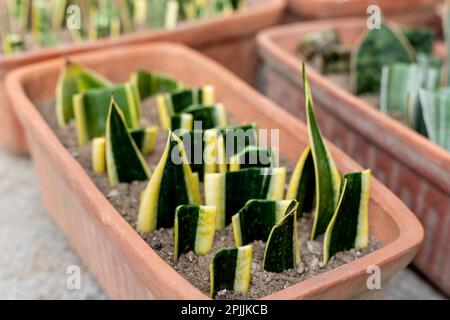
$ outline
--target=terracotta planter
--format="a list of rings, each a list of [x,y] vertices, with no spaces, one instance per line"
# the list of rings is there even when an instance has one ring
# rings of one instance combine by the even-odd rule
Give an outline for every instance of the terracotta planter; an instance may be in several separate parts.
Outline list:
[[[110,297],[116,298],[165,299],[201,299],[207,297],[189,283],[160,258],[141,238],[111,205],[94,184],[79,164],[64,147],[40,115],[34,104],[40,100],[53,97],[58,74],[63,64],[62,58],[21,68],[8,75],[6,87],[27,137],[46,207]],[[144,46],[112,49],[72,57],[76,61],[91,67],[114,81],[125,81],[132,71],[143,68],[157,72],[162,72],[194,86],[209,84],[216,86],[218,100],[223,102],[237,123],[257,121],[261,128],[280,129],[280,152],[289,159],[296,162],[307,142],[307,130],[301,122],[263,97],[231,73],[216,63],[181,45],[155,44]],[[302,282],[267,297],[276,299],[349,298],[363,298],[380,297],[382,290],[367,290],[367,266],[380,265],[383,288],[395,273],[404,267],[413,259],[422,241],[423,233],[421,225],[407,207],[378,181],[374,178],[371,186],[370,215],[370,232],[382,242],[382,248],[342,267]],[[330,145],[333,154],[340,169],[344,172],[360,170],[359,166],[341,151]]]
[[[424,245],[415,261],[415,265],[446,292],[450,294],[450,246],[449,236],[450,232],[450,153],[446,151],[400,123],[383,114],[359,98],[334,84],[324,76],[310,68],[310,81],[316,101],[318,118],[325,135],[364,166],[372,168],[376,176],[394,191],[417,215],[424,225],[426,232]],[[296,51],[300,39],[310,32],[336,28],[344,42],[351,43],[364,31],[365,19],[347,19],[306,23],[271,29],[258,36],[259,51],[264,61],[263,74],[267,96],[305,121],[303,99],[300,80],[301,68],[300,60]],[[444,50],[441,44],[440,51]]]
[[[104,39],[93,42],[87,42],[80,44],[67,45],[61,48],[45,49],[9,57],[0,57],[0,142],[13,152],[18,153],[27,153],[27,147],[22,130],[6,98],[4,86],[4,78],[6,73],[15,68],[32,63],[71,54],[130,44],[138,44],[162,40],[180,42],[195,48],[223,64],[248,82],[254,82],[257,68],[255,35],[257,31],[275,24],[281,19],[284,12],[285,0],[249,0],[249,5],[247,9],[228,17],[217,17],[195,22],[189,22],[182,24],[174,30],[168,30],[145,32],[122,36],[118,39]]]
[[[416,14],[419,18],[419,12],[422,16],[426,15],[433,16],[433,6],[442,1],[443,0],[398,0],[394,1],[390,0],[348,0],[344,1],[340,0],[288,0],[289,9],[297,15],[305,18],[314,19],[319,19],[335,17],[354,16],[363,16],[367,15],[367,8],[371,5],[378,5],[384,14],[389,16],[396,15]]]

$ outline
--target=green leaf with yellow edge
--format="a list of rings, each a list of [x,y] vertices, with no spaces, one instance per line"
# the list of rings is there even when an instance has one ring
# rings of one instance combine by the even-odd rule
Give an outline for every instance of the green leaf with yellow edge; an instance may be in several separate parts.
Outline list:
[[[305,101],[307,116],[307,124],[312,155],[314,164],[316,193],[315,194],[316,203],[313,229],[310,237],[314,239],[325,232],[328,225],[331,219],[339,198],[340,179],[340,174],[328,149],[325,141],[322,135],[315,118],[313,100],[310,87],[307,78],[305,66],[303,64],[303,77]]]
[[[226,248],[221,250],[216,253],[210,266],[210,296],[212,298],[220,291],[225,289],[244,294],[248,292],[251,275],[251,271],[253,251],[253,245],[247,245],[247,246],[236,248]]]
[[[160,161],[152,175],[143,196],[139,211],[137,226],[137,230],[141,232],[150,232],[160,228],[170,228],[174,226],[175,214],[176,209],[179,205],[190,204],[201,204],[199,181],[198,175],[193,173],[189,164],[184,147],[183,143],[178,136],[169,131],[166,147]]]
[[[109,181],[112,187],[119,183],[129,183],[135,181],[145,181],[150,177],[151,172],[143,156],[128,130],[124,115],[114,100],[112,100],[110,106],[106,127],[106,162]]]
[[[294,200],[280,200],[276,201],[270,200],[258,200],[254,199],[247,202],[245,206],[236,214],[232,218],[233,230],[235,241],[237,247],[251,243],[256,240],[267,241],[268,238],[274,225],[278,224],[283,219],[285,215],[290,213],[291,211],[298,203]]]
[[[60,73],[56,89],[56,113],[59,126],[62,127],[69,123],[74,117],[73,96],[93,89],[104,88],[113,85],[110,81],[93,71],[77,63],[66,61],[64,68]]]
[[[367,246],[369,241],[369,223],[368,216],[370,192],[370,178],[371,174],[370,170],[361,172],[345,174],[342,180],[339,203],[327,228],[324,239],[323,262],[327,263],[331,257],[338,252],[354,248],[361,249]]]
[[[216,208],[212,206],[186,205],[182,205],[176,208],[174,231],[175,241],[174,263],[176,263],[181,255],[189,251],[193,251],[199,255],[204,255],[210,252],[213,246],[215,231]]]
[[[288,212],[286,212],[282,220],[273,227],[270,233],[265,249],[263,265],[264,270],[271,272],[280,272],[297,267],[301,261],[298,242],[297,221],[297,204],[295,200],[288,208]]]

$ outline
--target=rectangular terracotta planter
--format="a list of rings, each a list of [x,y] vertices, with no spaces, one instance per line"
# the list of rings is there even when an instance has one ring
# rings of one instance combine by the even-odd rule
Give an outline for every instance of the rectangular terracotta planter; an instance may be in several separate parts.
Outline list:
[[[442,0],[360,0],[349,0],[345,1],[335,0],[288,0],[288,6],[290,10],[297,15],[309,19],[318,19],[349,16],[364,16],[368,15],[367,10],[369,6],[376,5],[382,10],[383,14],[391,16],[396,15],[402,16],[403,15],[412,14],[423,19],[434,15],[433,7]]]
[[[375,175],[401,198],[420,219],[426,231],[424,244],[414,264],[446,293],[450,295],[450,153],[436,145],[407,127],[383,114],[356,96],[339,87],[318,72],[309,68],[310,81],[317,106],[317,114],[323,133],[343,150],[352,156],[362,165],[372,168]],[[361,34],[365,25],[365,19],[354,18],[305,23],[271,29],[264,32],[258,36],[259,52],[263,59],[263,76],[266,94],[278,104],[305,121],[303,98],[300,79],[301,63],[297,51],[298,42],[310,32],[336,28],[343,41],[352,44]]]
[[[202,299],[207,297],[188,282],[157,255],[111,205],[94,184],[80,165],[63,146],[41,116],[35,105],[39,100],[51,98],[54,94],[58,74],[64,64],[62,58],[21,68],[8,75],[6,86],[29,143],[31,155],[35,165],[39,182],[47,209],[96,278],[111,298],[128,299]],[[112,49],[71,57],[75,61],[83,63],[115,81],[125,81],[134,70],[144,69],[167,74],[192,86],[214,85],[217,92],[217,100],[222,101],[235,121],[241,123],[256,121],[262,129],[279,129],[281,154],[292,161],[296,161],[308,143],[307,129],[304,124],[259,94],[241,80],[215,62],[181,45],[160,43],[134,47]],[[367,269],[371,264],[381,267],[381,278],[384,289],[393,275],[408,264],[417,253],[423,237],[423,230],[417,219],[404,204],[376,179],[372,179],[370,206],[370,233],[378,238],[383,244],[382,248],[342,267],[299,283],[267,297],[275,299],[321,299],[372,298],[381,296],[383,290],[368,290],[366,284],[368,276]],[[337,148],[330,144],[330,148],[342,173],[361,169],[357,164]]]
[[[255,81],[258,60],[257,59],[255,36],[258,31],[278,23],[283,15],[285,7],[285,0],[248,0],[249,6],[244,10],[227,17],[214,17],[203,20],[183,23],[174,30],[146,31],[123,36],[117,39],[103,39],[93,42],[87,42],[80,44],[72,44],[61,47],[41,50],[8,57],[0,57],[0,144],[4,145],[11,151],[17,153],[27,153],[26,142],[21,128],[6,97],[4,86],[4,80],[6,73],[18,67],[45,60],[77,53],[130,44],[140,44],[155,41],[173,41],[186,44],[199,50],[221,63],[247,81],[251,83]]]

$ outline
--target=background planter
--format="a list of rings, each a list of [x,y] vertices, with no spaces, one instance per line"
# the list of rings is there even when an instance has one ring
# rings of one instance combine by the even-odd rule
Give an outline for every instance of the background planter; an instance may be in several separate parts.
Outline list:
[[[430,19],[434,16],[433,7],[442,0],[359,0],[349,0],[345,1],[339,0],[288,0],[288,6],[290,10],[298,16],[310,19],[318,19],[349,16],[367,16],[367,8],[371,5],[378,5],[385,15],[394,16],[402,16],[413,15],[422,20]]]
[[[62,58],[21,68],[8,75],[6,87],[27,137],[46,207],[101,285],[112,298],[126,298],[193,299],[206,297],[172,269],[150,248],[110,204],[93,183],[79,164],[62,145],[35,108],[34,103],[53,96],[58,74],[63,65]],[[295,162],[309,141],[305,125],[260,95],[242,81],[216,63],[180,45],[155,44],[145,46],[113,49],[71,57],[75,61],[85,64],[115,81],[125,81],[134,70],[142,68],[167,74],[193,86],[212,85],[216,87],[218,100],[223,102],[234,119],[241,123],[255,121],[264,129],[279,129],[281,154]],[[338,299],[381,297],[382,290],[367,290],[367,266],[378,265],[382,270],[383,289],[396,272],[407,265],[414,257],[422,241],[423,231],[421,225],[407,207],[376,179],[372,179],[370,206],[370,232],[384,244],[382,248],[342,267],[294,285],[268,297],[283,299],[332,298]],[[359,166],[341,151],[330,145],[338,166],[344,172],[360,170]]]
[[[316,103],[318,120],[325,135],[364,166],[372,168],[376,176],[394,191],[417,215],[424,225],[426,232],[424,245],[415,261],[415,265],[446,293],[450,295],[450,243],[449,239],[450,229],[450,153],[446,151],[400,123],[383,114],[359,98],[339,87],[309,67],[310,82]],[[305,121],[303,98],[300,79],[301,65],[297,50],[298,42],[310,32],[335,28],[344,42],[352,43],[360,36],[365,26],[365,19],[341,19],[307,23],[271,29],[261,34],[258,39],[260,53],[263,58],[263,70],[266,94],[274,101]]]
[[[118,39],[103,39],[93,42],[87,42],[80,44],[67,45],[63,47],[41,50],[8,57],[0,57],[0,142],[13,152],[18,153],[27,153],[27,148],[22,129],[14,114],[11,106],[6,98],[4,80],[6,73],[15,68],[32,63],[62,56],[105,48],[130,44],[137,44],[161,40],[180,42],[196,48],[224,65],[248,82],[254,82],[258,63],[256,49],[255,35],[257,31],[277,23],[283,16],[285,5],[284,0],[248,0],[249,6],[245,10],[228,17],[214,17],[200,21],[186,22],[173,30],[147,31],[123,36]]]

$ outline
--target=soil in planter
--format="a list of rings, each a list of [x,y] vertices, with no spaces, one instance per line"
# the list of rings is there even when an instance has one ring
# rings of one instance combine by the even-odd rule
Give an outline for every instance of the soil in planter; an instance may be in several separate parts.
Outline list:
[[[247,295],[237,294],[225,290],[218,293],[216,299],[256,299],[273,293],[319,274],[336,268],[379,249],[382,245],[374,237],[370,237],[369,246],[362,250],[353,250],[342,252],[331,258],[327,265],[322,265],[322,237],[314,241],[309,241],[313,220],[311,214],[299,219],[298,229],[300,249],[302,262],[297,268],[280,273],[271,273],[263,270],[262,266],[265,244],[261,241],[253,242],[254,248],[250,287]],[[129,184],[120,184],[111,189],[106,175],[99,175],[94,173],[91,168],[91,145],[79,148],[77,144],[74,122],[62,129],[58,127],[55,112],[55,104],[53,100],[38,103],[38,108],[50,126],[63,144],[79,162],[100,190],[109,200],[113,206],[133,228],[135,228],[138,214],[140,194],[145,188],[148,182],[136,182]],[[209,266],[215,253],[221,248],[234,246],[234,238],[231,224],[224,230],[216,233],[213,250],[205,256],[198,256],[192,252],[182,255],[177,264],[173,265],[174,240],[173,229],[161,229],[149,234],[141,234],[142,238],[170,265],[185,278],[207,295],[209,295],[210,284],[209,279]],[[163,153],[167,137],[164,132],[159,132],[154,152],[145,159],[153,170]],[[142,107],[143,125],[159,124],[155,103],[151,99],[144,102]],[[281,164],[287,167],[287,182],[289,179],[295,165],[281,158]]]

